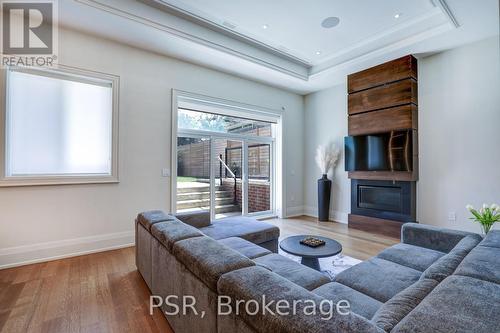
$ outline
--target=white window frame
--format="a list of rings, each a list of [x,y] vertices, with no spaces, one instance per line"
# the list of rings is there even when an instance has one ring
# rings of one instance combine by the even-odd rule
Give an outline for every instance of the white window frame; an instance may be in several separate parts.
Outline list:
[[[248,147],[248,142],[271,143],[272,150],[271,167],[272,172],[270,176],[272,185],[271,192],[271,210],[263,212],[258,212],[247,214],[247,203],[243,203],[242,215],[251,216],[256,218],[283,217],[286,205],[285,200],[285,183],[283,178],[285,174],[283,131],[285,118],[283,110],[277,110],[220,99],[184,91],[172,89],[172,118],[171,122],[172,128],[171,161],[171,197],[170,203],[172,212],[176,211],[177,175],[177,139],[178,135],[197,137],[243,140],[247,142],[244,146],[244,154],[247,154]],[[274,138],[264,137],[247,136],[229,133],[219,133],[200,130],[178,129],[178,109],[187,109],[185,108],[232,116],[272,122],[276,124],[276,132]],[[244,193],[247,189],[248,181],[242,180],[242,187]],[[213,189],[213,168],[211,162],[211,192]],[[216,214],[211,210],[212,217]],[[247,179],[247,172],[244,177]]]
[[[0,187],[51,185],[80,184],[115,183],[119,182],[118,170],[119,130],[119,92],[120,80],[119,76],[62,65],[60,64],[57,69],[17,67],[10,67],[1,69],[1,85],[0,102],[3,108],[0,117]],[[7,127],[7,119],[9,107],[9,72],[15,71],[44,76],[59,78],[70,78],[73,80],[83,82],[92,82],[98,84],[111,84],[112,94],[112,148],[111,174],[64,174],[23,176],[11,176],[6,174],[8,138]]]

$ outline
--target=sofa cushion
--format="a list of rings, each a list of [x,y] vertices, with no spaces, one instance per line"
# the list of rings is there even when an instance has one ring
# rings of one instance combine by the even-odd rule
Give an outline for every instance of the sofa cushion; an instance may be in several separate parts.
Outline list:
[[[388,332],[389,332],[425,298],[438,284],[437,280],[425,279],[415,282],[414,284],[397,294],[379,308],[373,316],[372,321],[379,327]]]
[[[500,248],[479,245],[472,250],[465,258],[457,268],[454,274],[472,277],[483,280],[500,284]]]
[[[453,252],[468,253],[480,243],[483,239],[480,235],[474,234],[466,237],[461,240],[449,253]]]
[[[424,271],[420,279],[431,279],[440,282],[453,273],[464,258],[466,256],[459,253],[449,253],[444,256],[437,261]]]
[[[278,239],[279,235],[279,228],[264,222],[259,221],[253,218],[245,217],[229,217],[231,218],[226,218],[215,221],[209,226],[200,229],[204,234],[217,240],[232,237],[240,237],[253,243],[258,244],[273,240]]]
[[[406,223],[402,225],[401,234],[401,238],[403,243],[427,248],[447,253],[453,249],[458,242],[463,238],[469,235],[478,235],[473,233],[457,230],[436,227],[434,226],[415,223]]]
[[[273,254],[265,255],[265,256],[254,259],[255,263],[262,266],[283,277],[308,290],[312,290],[331,281],[328,277],[317,271],[278,254]]]
[[[389,261],[375,257],[352,267],[340,273],[336,276],[335,281],[350,287],[367,295],[381,302],[385,302],[404,289],[411,285],[419,279],[421,272],[411,268]]]
[[[154,237],[161,243],[171,252],[174,243],[181,240],[194,237],[200,237],[204,235],[197,229],[181,222],[177,220],[171,220],[173,221],[161,222],[154,224],[151,228],[151,232]]]
[[[137,218],[137,222],[138,222],[142,225],[149,231],[151,230],[152,225],[156,224],[156,223],[168,221],[175,220],[175,217],[168,215],[162,211],[160,210],[153,210],[149,211],[146,211],[138,214]]]
[[[421,279],[431,279],[435,280],[439,282],[443,280],[454,272],[458,266],[469,252],[480,242],[482,238],[478,235],[471,235],[462,239],[450,252],[439,259],[423,272]]]
[[[278,243],[279,245],[278,239],[274,239],[263,243],[260,243],[257,245],[268,250],[272,252],[273,253],[278,253]]]
[[[444,255],[445,253],[425,248],[407,244],[399,243],[384,250],[376,256],[379,258],[394,262],[398,264],[418,270],[423,271],[429,267],[433,263]]]
[[[173,247],[173,254],[177,259],[180,262],[199,279],[205,283],[211,290],[216,291],[218,278],[223,274],[238,269],[246,267],[255,266],[254,262],[246,257],[235,251],[206,236],[191,238],[176,242]]]
[[[232,301],[233,309],[238,306],[239,316],[256,332],[298,333],[311,332],[352,332],[379,333],[382,331],[368,320],[352,312],[346,315],[338,315],[333,306],[332,318],[328,311],[320,312],[318,308],[325,300],[325,305],[329,305],[325,299],[315,294],[310,292],[280,276],[261,267],[256,266],[233,271],[222,276],[218,282],[218,294],[227,296],[234,300],[243,300],[248,302],[239,303]],[[262,306],[255,314],[245,311],[245,304],[250,304],[248,300],[253,300],[260,304],[264,302],[263,295],[265,295],[265,303],[269,305],[266,312]],[[278,309],[278,304],[289,304],[287,308]],[[311,302],[316,305],[316,311],[311,311]],[[288,315],[277,315],[283,312],[288,312]]]
[[[493,247],[500,248],[500,230],[491,230],[485,237],[481,244],[483,246]]]
[[[424,247],[430,249],[447,253],[452,249],[465,237],[472,235],[478,235],[471,232],[441,228],[425,224],[411,223],[404,223],[401,229],[401,239],[403,243]]]
[[[463,276],[452,275],[444,280],[410,313],[398,323],[392,331],[394,333],[405,332],[425,333],[432,332],[436,333],[459,332],[489,333],[500,332],[500,322],[497,317],[500,312],[500,285]]]
[[[368,296],[342,284],[335,282],[330,282],[312,290],[312,292],[326,299],[333,301],[335,304],[342,300],[345,300],[349,302],[351,311],[368,319],[371,319],[374,314],[382,305],[382,303]]]
[[[255,244],[238,237],[232,237],[219,240],[220,243],[234,250],[251,259],[254,259],[272,253],[272,252]]]
[[[175,216],[176,218],[185,223],[194,227],[199,228],[205,227],[211,225],[211,222],[210,211],[204,211],[200,212],[186,212],[176,213]]]

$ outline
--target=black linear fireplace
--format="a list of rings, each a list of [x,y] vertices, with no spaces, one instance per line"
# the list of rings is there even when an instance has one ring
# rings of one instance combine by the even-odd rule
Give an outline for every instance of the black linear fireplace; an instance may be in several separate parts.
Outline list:
[[[377,218],[405,222],[411,222],[416,220],[416,195],[415,182],[410,182],[371,180],[357,180],[353,179],[351,182],[351,213],[364,216],[376,217]]]

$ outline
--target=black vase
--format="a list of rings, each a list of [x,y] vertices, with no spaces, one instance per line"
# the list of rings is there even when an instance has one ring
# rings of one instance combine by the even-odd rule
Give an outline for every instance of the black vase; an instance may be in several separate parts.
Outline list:
[[[318,180],[318,221],[329,221],[329,210],[330,204],[331,188],[332,182],[328,179],[326,174],[323,174],[322,178]]]

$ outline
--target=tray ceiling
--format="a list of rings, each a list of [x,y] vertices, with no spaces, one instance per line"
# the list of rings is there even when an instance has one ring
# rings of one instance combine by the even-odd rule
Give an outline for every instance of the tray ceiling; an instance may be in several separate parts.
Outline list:
[[[100,35],[136,46],[277,86],[300,93],[309,93],[344,81],[345,75],[403,55],[435,52],[498,34],[498,4],[496,0],[469,1],[455,0],[320,0],[311,1],[295,0],[252,1],[231,0],[76,0],[60,2],[60,24]],[[322,22],[331,16],[339,19],[330,19],[334,26],[330,28],[323,27]]]
[[[428,18],[443,13],[431,0],[389,0],[377,1],[375,6],[373,0],[316,0],[312,2],[297,0],[256,0],[252,1],[236,0],[161,0],[157,3],[162,3],[171,9],[191,15],[193,19],[200,18],[226,28],[284,52],[307,63],[315,64],[320,63],[360,43],[365,43],[380,34],[405,28],[413,24],[418,24],[422,30],[429,27]],[[338,18],[338,24],[330,28],[324,28],[321,22],[330,17]],[[442,14],[438,23],[444,23],[448,18]]]

